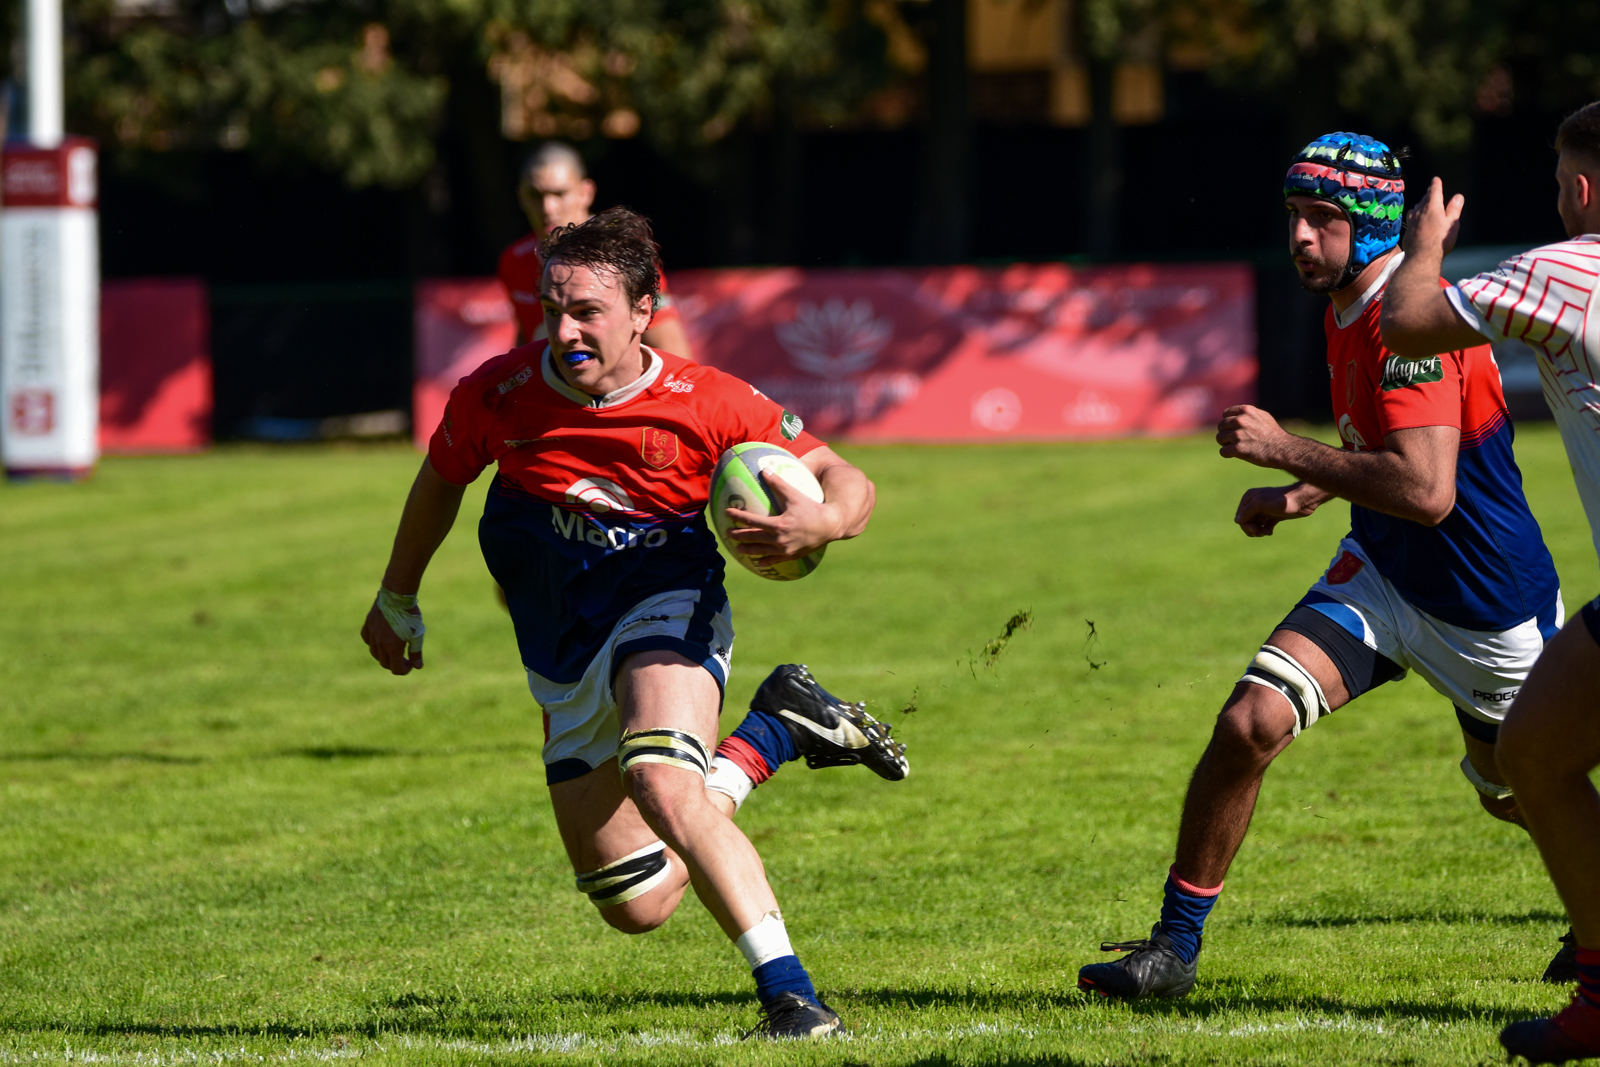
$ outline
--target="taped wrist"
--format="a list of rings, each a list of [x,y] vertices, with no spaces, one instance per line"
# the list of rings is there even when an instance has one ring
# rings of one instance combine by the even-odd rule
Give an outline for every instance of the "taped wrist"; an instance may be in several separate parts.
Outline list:
[[[1484,778],[1473,766],[1469,757],[1463,757],[1460,766],[1465,777],[1480,793],[1489,798],[1501,801],[1509,799],[1513,796],[1513,790],[1510,786],[1493,783]]]
[[[376,605],[387,622],[397,635],[408,644],[409,651],[414,654],[421,652],[426,629],[419,611],[413,611],[417,605],[417,596],[398,594],[380,585]]]
[[[1294,708],[1296,715],[1293,736],[1298,737],[1302,730],[1313,724],[1319,717],[1332,713],[1327,700],[1314,676],[1286,652],[1274,646],[1263,645],[1240,680],[1273,689],[1283,694]]]
[[[670,869],[664,843],[658,840],[593,872],[576,874],[576,888],[587,896],[596,907],[605,908],[619,905],[649,892],[666,878]]]
[[[711,754],[706,745],[692,732],[667,728],[654,728],[627,732],[622,735],[618,751],[619,769],[624,775],[635,765],[650,764],[661,764],[678,767],[697,773],[703,778],[708,776]]]

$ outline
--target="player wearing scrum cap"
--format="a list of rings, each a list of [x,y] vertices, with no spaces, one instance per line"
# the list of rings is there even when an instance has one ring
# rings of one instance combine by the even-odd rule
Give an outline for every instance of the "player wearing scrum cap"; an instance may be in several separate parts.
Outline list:
[[[505,592],[531,692],[544,711],[546,777],[559,830],[583,891],[612,927],[631,934],[650,931],[671,916],[689,883],[751,966],[763,1015],[755,1033],[776,1037],[819,1037],[840,1027],[796,957],[758,854],[731,819],[751,789],[788,761],[804,756],[812,767],[862,763],[890,781],[906,777],[904,750],[862,707],[834,699],[801,666],[781,666],[760,686],[745,721],[712,752],[734,639],[720,553],[703,514],[718,457],[735,443],[761,441],[791,449],[819,480],[825,499],[819,504],[771,479],[786,508],[770,518],[730,509],[744,551],[766,563],[793,560],[864,531],[874,504],[873,484],[768,398],[732,376],[641,344],[658,282],[657,251],[644,218],[614,208],[549,235],[541,295],[551,339],[492,358],[457,385],[409,496],[378,597],[362,630],[374,658],[397,675],[421,667],[422,624],[415,597],[425,568],[454,521],[466,485],[492,462],[499,468],[478,530],[484,558]]]
[[[521,169],[517,190],[518,201],[529,222],[532,232],[507,247],[500,256],[496,274],[509,295],[517,323],[519,344],[547,339],[540,294],[544,265],[540,243],[555,229],[588,220],[596,193],[596,183],[588,177],[580,154],[568,144],[549,140],[528,156]],[[647,346],[687,358],[694,358],[680,316],[668,291],[663,273],[655,300],[655,311],[642,339]]]
[[[1518,341],[1531,346],[1538,359],[1544,391],[1568,452],[1579,496],[1600,549],[1600,285],[1600,104],[1596,102],[1569,116],[1557,130],[1557,210],[1570,239],[1513,257],[1492,270],[1442,290],[1432,283],[1444,255],[1453,245],[1464,203],[1459,194],[1446,203],[1438,178],[1412,216],[1405,265],[1395,273],[1381,323],[1384,341],[1401,357],[1427,359],[1441,349],[1488,341]],[[1565,627],[1538,662],[1507,716],[1495,752],[1572,922],[1573,973],[1579,987],[1570,1005],[1553,1018],[1512,1023],[1500,1035],[1507,1052],[1541,1064],[1600,1056],[1600,798],[1588,776],[1600,761],[1600,602],[1597,598],[1578,612],[1583,625]]]
[[[1265,770],[1302,730],[1366,692],[1414,669],[1455,706],[1466,751],[1461,767],[1489,815],[1515,823],[1519,817],[1493,761],[1495,734],[1506,707],[1561,618],[1558,577],[1523,495],[1498,375],[1487,346],[1463,344],[1423,364],[1401,364],[1379,343],[1378,318],[1386,284],[1403,259],[1398,244],[1404,185],[1399,161],[1385,144],[1359,134],[1337,133],[1318,138],[1299,154],[1284,180],[1291,253],[1305,289],[1330,296],[1325,322],[1333,404],[1343,445],[1337,449],[1284,431],[1267,412],[1248,404],[1226,410],[1216,435],[1223,455],[1292,474],[1294,484],[1246,491],[1234,517],[1247,536],[1267,536],[1284,520],[1305,518],[1337,496],[1350,502],[1351,527],[1323,576],[1274,630],[1228,698],[1188,789],[1160,918],[1148,939],[1101,945],[1125,956],[1079,970],[1079,988],[1113,997],[1183,996],[1193,987],[1203,925],[1248,827]]]

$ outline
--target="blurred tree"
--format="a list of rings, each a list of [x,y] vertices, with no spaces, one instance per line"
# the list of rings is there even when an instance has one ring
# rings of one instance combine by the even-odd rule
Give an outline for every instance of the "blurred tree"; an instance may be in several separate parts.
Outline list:
[[[506,136],[629,137],[639,132],[692,167],[706,164],[705,146],[724,140],[741,121],[768,119],[777,107],[822,118],[846,114],[889,77],[886,33],[869,0],[213,0],[69,0],[69,101],[77,129],[98,135],[110,147],[139,152],[218,148],[249,151],[270,159],[300,158],[339,174],[351,185],[409,186],[429,171],[447,98],[464,76],[484,71],[500,86],[502,131]]]

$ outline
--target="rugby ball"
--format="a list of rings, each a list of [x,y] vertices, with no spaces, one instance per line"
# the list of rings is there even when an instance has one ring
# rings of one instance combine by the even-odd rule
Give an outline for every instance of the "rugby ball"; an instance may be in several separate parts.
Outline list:
[[[792,581],[805,577],[819,566],[826,550],[825,546],[798,560],[769,565],[759,565],[756,558],[739,551],[739,543],[729,536],[729,531],[739,526],[725,514],[729,507],[764,516],[782,513],[782,506],[768,488],[765,478],[774,474],[799,492],[820,503],[825,498],[819,482],[797,457],[781,447],[761,442],[749,442],[736,445],[723,453],[713,473],[708,518],[727,555],[758,576],[776,581]]]

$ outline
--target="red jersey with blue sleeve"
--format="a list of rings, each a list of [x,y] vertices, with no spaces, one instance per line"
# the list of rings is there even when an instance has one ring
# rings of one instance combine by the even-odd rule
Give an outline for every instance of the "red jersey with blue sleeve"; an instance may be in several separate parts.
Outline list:
[[[1362,545],[1381,574],[1413,605],[1445,623],[1480,631],[1501,631],[1554,612],[1559,585],[1553,562],[1525,498],[1513,451],[1513,432],[1493,357],[1487,345],[1413,361],[1399,360],[1382,345],[1379,329],[1382,289],[1402,257],[1396,256],[1377,283],[1342,315],[1329,307],[1325,323],[1333,406],[1344,448],[1363,451],[1382,448],[1385,436],[1399,430],[1431,426],[1457,427],[1461,434],[1457,459],[1455,507],[1435,528],[1351,504],[1352,536]]]
[[[457,384],[429,447],[429,460],[439,475],[458,486],[472,482],[491,462],[498,466],[478,532],[487,567],[505,591],[525,667],[555,683],[577,683],[624,613],[652,595],[679,590],[696,591],[706,624],[726,603],[723,560],[704,516],[715,466],[725,449],[746,441],[770,442],[802,456],[823,444],[796,417],[746,383],[721,371],[646,348],[647,370],[637,381],[599,399],[571,388],[556,370],[547,346],[539,342],[490,359]]]
[[[497,275],[508,294],[518,326],[518,339],[525,343],[547,336],[541,332],[544,323],[540,292],[544,267],[538,234],[530,233],[504,249],[498,261]],[[660,274],[660,284],[652,323],[671,321],[679,317],[668,288],[665,272]]]

